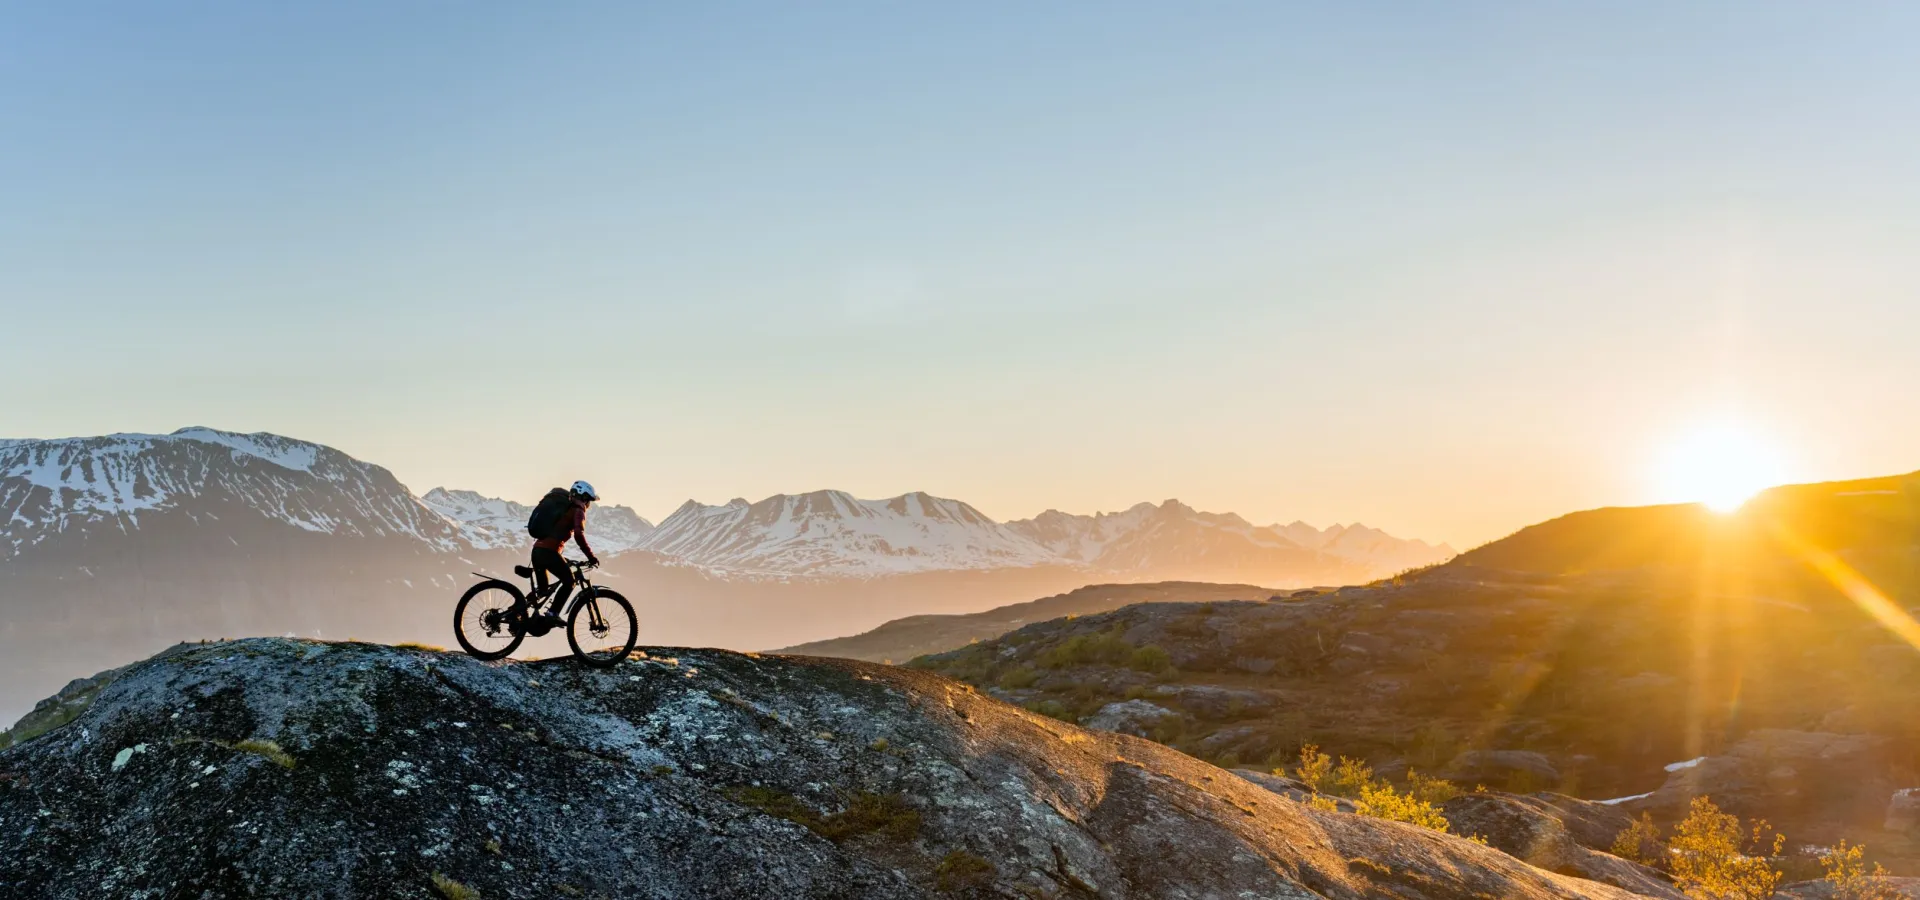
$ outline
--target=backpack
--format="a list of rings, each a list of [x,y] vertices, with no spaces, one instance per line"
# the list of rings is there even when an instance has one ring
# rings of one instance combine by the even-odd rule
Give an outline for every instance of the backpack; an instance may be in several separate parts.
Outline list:
[[[563,517],[569,509],[572,502],[568,489],[556,487],[552,489],[541,499],[532,512],[527,524],[528,533],[537,540],[545,540],[563,536],[556,533]]]

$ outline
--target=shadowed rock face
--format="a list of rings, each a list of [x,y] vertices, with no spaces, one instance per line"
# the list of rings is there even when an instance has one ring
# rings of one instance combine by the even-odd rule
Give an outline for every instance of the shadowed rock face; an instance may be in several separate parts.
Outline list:
[[[490,897],[1101,897],[1105,898],[1628,897],[1626,891],[1538,870],[1487,847],[1405,825],[1311,810],[1167,748],[1124,736],[1092,733],[1027,713],[930,674],[853,662],[680,650],[597,673],[565,661],[490,666],[456,655],[373,645],[251,639],[187,649],[124,669],[74,722],[0,753],[0,895],[19,897],[433,897],[436,877]]]
[[[1659,874],[1647,868],[1604,852],[1632,820],[1615,808],[1553,793],[1522,795],[1491,791],[1466,793],[1444,803],[1441,811],[1455,833],[1479,836],[1492,846],[1539,867],[1614,885],[1648,896],[1684,900],[1683,895]]]

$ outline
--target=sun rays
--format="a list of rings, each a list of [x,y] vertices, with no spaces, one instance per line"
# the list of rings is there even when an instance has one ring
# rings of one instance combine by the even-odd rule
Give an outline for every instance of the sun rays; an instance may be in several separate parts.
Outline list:
[[[1783,456],[1774,444],[1737,424],[1722,422],[1701,425],[1671,444],[1656,465],[1655,482],[1663,500],[1702,503],[1716,512],[1732,513],[1758,492],[1788,480]]]

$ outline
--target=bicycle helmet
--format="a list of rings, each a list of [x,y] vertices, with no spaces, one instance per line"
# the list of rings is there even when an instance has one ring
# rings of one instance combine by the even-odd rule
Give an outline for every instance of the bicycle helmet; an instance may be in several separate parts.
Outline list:
[[[571,493],[575,498],[590,501],[598,501],[600,498],[591,484],[584,480],[580,480],[573,483],[571,487]]]

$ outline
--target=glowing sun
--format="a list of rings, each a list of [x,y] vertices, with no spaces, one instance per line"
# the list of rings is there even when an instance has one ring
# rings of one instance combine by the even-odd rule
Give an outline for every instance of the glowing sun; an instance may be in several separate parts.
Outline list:
[[[1701,427],[1683,435],[1669,447],[1661,459],[1657,477],[1662,494],[1674,500],[1702,503],[1718,512],[1733,512],[1755,494],[1786,480],[1784,461],[1776,447],[1750,432],[1730,424],[1715,424]]]

